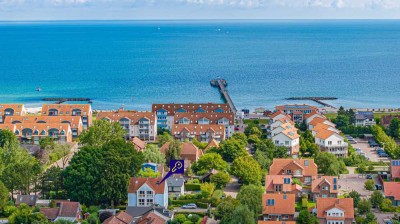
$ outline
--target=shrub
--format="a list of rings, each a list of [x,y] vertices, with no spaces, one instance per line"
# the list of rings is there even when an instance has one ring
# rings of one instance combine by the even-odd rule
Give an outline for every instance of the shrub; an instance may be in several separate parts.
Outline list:
[[[308,203],[308,199],[306,198],[302,198],[302,206],[303,208],[307,208]]]
[[[185,184],[185,191],[200,191],[200,184],[193,184],[187,183],[189,184]]]
[[[208,207],[208,203],[198,202],[195,204],[200,208],[207,209]]]
[[[212,193],[212,198],[217,198],[218,199],[222,198],[223,194],[224,194],[222,190],[215,190],[213,194]]]

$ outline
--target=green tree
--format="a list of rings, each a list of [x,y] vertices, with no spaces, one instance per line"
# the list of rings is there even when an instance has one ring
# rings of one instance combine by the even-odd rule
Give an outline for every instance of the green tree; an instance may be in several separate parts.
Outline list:
[[[230,140],[235,140],[239,142],[241,144],[242,144],[243,147],[246,147],[248,142],[247,136],[244,133],[236,132],[230,137]]]
[[[243,157],[239,157],[233,161],[232,165],[231,166],[231,174],[239,178],[243,181],[244,184],[252,184],[259,185],[262,177],[261,167],[260,166],[256,160],[249,156],[245,156]]]
[[[399,138],[400,130],[400,119],[397,118],[393,118],[389,126],[389,135],[394,138]]]
[[[193,138],[192,143],[200,149],[204,150],[207,146],[209,144],[206,142],[201,142],[199,141],[195,138]]]
[[[137,176],[140,177],[147,177],[152,178],[159,177],[162,175],[158,172],[154,172],[154,170],[150,168],[145,168],[143,171],[142,169],[138,172]]]
[[[251,135],[249,135],[248,139],[248,143],[251,144],[255,144],[261,141],[259,137],[257,135],[253,134]]]
[[[121,126],[118,122],[110,122],[106,120],[97,120],[93,122],[92,126],[90,126],[88,130],[84,130],[79,136],[79,138],[80,144],[90,146],[96,147],[100,147],[105,144],[111,141],[118,139],[122,139],[126,136],[126,132]]]
[[[367,180],[364,184],[364,188],[367,190],[372,191],[374,190],[374,181],[372,180]]]
[[[370,211],[372,207],[371,202],[369,200],[365,199],[361,199],[359,203],[358,204],[357,209],[358,213],[362,215],[370,212]]]
[[[369,211],[366,215],[366,217],[363,221],[362,224],[377,224],[377,220],[374,214],[370,212]]]
[[[359,202],[360,202],[361,198],[361,194],[354,190],[353,190],[349,193],[348,197],[351,198],[353,198],[354,206],[355,207],[357,207]]]
[[[7,147],[13,147],[15,148],[19,146],[19,142],[14,133],[11,131],[5,129],[1,129],[3,130],[0,130],[0,148]]]
[[[157,136],[158,144],[159,147],[162,147],[165,143],[170,142],[172,142],[174,140],[172,136],[167,132],[163,132],[162,134]]]
[[[169,166],[170,160],[177,160],[181,158],[181,152],[182,144],[181,142],[177,140],[172,140],[174,141],[171,141],[167,148],[165,154],[167,166],[168,164]]]
[[[9,192],[8,190],[2,182],[0,180],[0,212],[4,210],[3,209],[8,201],[9,201]]]
[[[261,168],[261,169],[265,170],[269,170],[269,168],[272,162],[273,161],[269,158],[268,153],[264,152],[260,150],[256,150],[253,157],[259,164]]]
[[[366,164],[359,164],[357,168],[358,173],[363,174],[365,174],[367,169],[368,168],[364,165]]]
[[[373,192],[370,199],[371,203],[373,208],[380,208],[381,205],[384,199],[384,197],[381,192],[377,190]]]
[[[276,146],[274,151],[273,154],[274,158],[287,158],[289,157],[288,153],[288,149],[284,146]]]
[[[233,139],[229,139],[222,142],[221,143],[218,151],[221,155],[224,160],[228,162],[231,162],[238,157],[248,155],[244,145],[240,141]]]
[[[321,173],[327,175],[333,176],[337,176],[340,174],[344,173],[348,170],[343,162],[343,161],[338,160],[336,156],[333,154],[326,152],[320,152],[316,155],[315,160],[315,162],[318,166],[318,173]]]
[[[56,144],[53,138],[47,136],[45,137],[40,139],[39,142],[40,148],[43,149],[49,148],[54,149],[56,145]]]
[[[249,136],[254,135],[258,137],[259,138],[261,137],[262,133],[261,129],[258,127],[253,127],[250,129]]]
[[[389,199],[384,199],[381,204],[380,207],[382,212],[394,212],[396,211],[396,207],[392,205],[392,201]]]
[[[272,160],[273,158],[273,151],[275,150],[275,146],[273,142],[269,139],[264,139],[254,145],[253,146],[253,150],[255,151],[259,150],[267,154],[270,159]]]
[[[229,183],[231,179],[229,174],[221,171],[211,176],[211,182],[215,184],[217,189],[222,189]]]
[[[250,211],[248,207],[243,205],[238,205],[233,212],[229,217],[222,219],[220,223],[223,224],[253,224],[255,223],[254,214]]]
[[[235,199],[230,196],[229,196],[225,198],[221,200],[221,201],[216,208],[215,213],[215,218],[219,220],[228,220],[237,206],[239,205],[239,201]]]
[[[345,127],[349,125],[350,125],[350,120],[348,116],[344,115],[338,115],[335,120],[335,123],[337,127],[337,128],[341,129],[339,128]]]
[[[215,189],[215,185],[212,183],[204,183],[200,185],[200,187],[201,193],[204,198],[209,198],[213,193]]]
[[[64,173],[65,178],[64,183],[68,193],[69,198],[87,205],[98,205],[103,204],[112,206],[126,200],[127,196],[127,188],[131,176],[135,176],[139,171],[144,160],[142,154],[137,152],[133,145],[124,141],[123,139],[109,141],[101,147],[91,147],[87,146],[81,149],[72,159],[69,166],[66,169]]]
[[[306,209],[302,210],[301,210],[297,219],[296,223],[299,224],[319,224],[319,222],[317,218],[313,215]]]
[[[29,206],[25,204],[21,204],[15,211],[8,219],[8,220],[10,224],[24,224],[43,223],[43,224],[48,223],[48,222],[47,218],[41,213],[33,213],[33,211]]]
[[[258,186],[254,185],[244,185],[246,186],[242,186],[237,196],[237,198],[242,206],[243,205],[244,205],[248,207],[250,211],[254,214],[254,219],[257,219],[259,213],[260,214],[261,214],[262,204],[262,196],[264,191],[263,187]]]
[[[60,199],[65,198],[65,189],[63,183],[63,170],[60,168],[55,166],[48,169],[44,172],[43,172],[39,178],[39,185],[38,187],[43,196],[44,199],[50,199],[51,195],[50,192],[54,192],[55,193],[54,198]]]
[[[142,151],[145,161],[148,161],[159,164],[165,164],[165,157],[160,151],[160,150],[157,145],[151,144],[147,144],[145,149]]]
[[[211,169],[215,169],[221,171],[227,171],[228,167],[227,161],[226,163],[219,154],[215,153],[207,153],[200,157],[199,160],[195,163],[193,164],[192,168],[194,172],[201,175],[206,173],[210,171]]]

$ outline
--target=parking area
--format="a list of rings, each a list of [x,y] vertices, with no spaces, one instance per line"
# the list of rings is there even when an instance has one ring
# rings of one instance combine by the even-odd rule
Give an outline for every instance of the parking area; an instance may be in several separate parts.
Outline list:
[[[384,162],[389,162],[389,158],[385,157],[379,157],[374,148],[369,146],[369,145],[368,141],[364,139],[356,138],[357,143],[355,144],[351,144],[355,149],[358,148],[359,148],[364,155],[369,158],[370,161],[375,162],[383,161]]]
[[[369,191],[364,189],[364,183],[365,183],[367,179],[366,179],[365,175],[353,174],[342,174],[341,176],[340,174],[340,179],[338,180],[339,188],[339,195],[344,195],[342,194],[348,193],[354,190],[360,193],[362,197],[366,197],[371,195],[373,193]],[[375,184],[379,184],[379,182],[376,175],[374,175],[373,178]]]

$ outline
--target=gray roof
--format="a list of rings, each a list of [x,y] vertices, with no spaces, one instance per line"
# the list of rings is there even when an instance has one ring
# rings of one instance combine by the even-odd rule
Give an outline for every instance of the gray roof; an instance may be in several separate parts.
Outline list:
[[[179,177],[181,178],[179,178],[171,177],[167,179],[167,186],[170,187],[181,187],[183,186],[185,181],[184,178]]]
[[[131,216],[135,219],[137,219],[142,216],[152,211],[157,211],[160,215],[164,216],[163,219],[169,220],[172,216],[172,212],[168,210],[161,206],[154,206],[144,207],[130,206],[128,207],[127,207],[125,212]]]
[[[36,202],[38,197],[34,195],[17,195],[16,205],[19,205],[23,203],[28,205],[31,206],[35,206]]]

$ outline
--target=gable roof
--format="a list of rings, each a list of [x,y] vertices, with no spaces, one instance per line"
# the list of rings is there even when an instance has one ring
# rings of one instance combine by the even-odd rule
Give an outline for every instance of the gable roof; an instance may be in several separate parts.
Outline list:
[[[146,184],[155,191],[156,194],[164,194],[165,185],[165,181],[161,183],[162,178],[147,178],[137,177],[133,177],[130,179],[130,183],[128,189],[128,193],[137,193],[138,189],[144,185],[145,184]]]
[[[219,144],[215,139],[211,139],[207,146],[206,146],[205,150],[207,150],[213,147],[219,148]]]
[[[155,213],[157,212],[150,212],[140,218],[136,221],[136,224],[165,224],[166,222],[166,220],[165,220],[157,214]]]
[[[258,223],[259,224],[296,224],[296,222],[294,221],[263,221],[259,220]]]
[[[393,197],[395,201],[396,200],[400,200],[400,182],[384,182],[384,193],[386,197]]]
[[[265,187],[267,192],[275,191],[274,186],[274,185],[279,184],[277,185],[282,185],[282,191],[285,192],[291,192],[292,190],[292,176],[288,175],[266,175],[265,180]],[[290,181],[289,183],[284,183],[284,179],[289,177]]]
[[[351,198],[317,198],[316,209],[317,207],[317,218],[321,218],[322,219],[326,218],[327,216],[326,212],[331,209],[336,207],[344,211],[344,218],[349,219],[354,219],[354,214],[353,199]]]
[[[203,154],[202,150],[200,149],[192,143],[190,142],[182,142],[181,145],[181,157],[194,156],[195,159],[196,157],[196,160],[202,156]],[[160,149],[160,152],[164,154],[165,154],[170,144],[170,142],[166,142]]]
[[[133,221],[133,217],[126,213],[127,212],[122,211],[117,214],[117,215],[109,217],[109,218],[103,221],[103,224],[129,224]]]
[[[293,140],[294,139],[296,139],[300,137],[301,136],[297,133],[297,129],[293,128],[291,129],[286,129],[281,132],[283,134],[289,138]]]
[[[154,112],[144,111],[139,111],[120,110],[116,111],[103,111],[98,113],[96,117],[96,119],[100,120],[101,119],[107,119],[113,122],[118,122],[122,119],[124,118],[129,120],[131,125],[137,125],[142,118],[147,119],[151,125],[154,125],[156,121],[156,116]]]
[[[132,143],[138,151],[140,151],[144,150],[146,146],[146,142],[142,141],[142,140],[135,136],[132,140],[131,143],[132,141]]]
[[[321,191],[320,190],[319,186],[324,183],[328,183],[330,186],[329,191],[330,189],[330,193],[338,193],[339,189],[338,184],[337,182],[339,178],[336,176],[320,176],[312,179],[311,190],[313,193],[317,193]],[[335,190],[334,188],[334,184],[335,185],[337,186]],[[335,180],[336,178],[336,182],[335,184]]]
[[[62,202],[59,209],[59,213],[58,216],[61,217],[76,217],[78,212],[80,212],[80,206],[79,202]]]
[[[59,212],[59,208],[40,208],[40,212],[48,219],[51,220],[55,220],[57,217]]]
[[[262,201],[263,208],[262,209],[262,213],[265,214],[290,214],[294,215],[295,211],[295,194],[283,194],[269,193],[265,193],[267,194],[263,194]],[[267,205],[268,201],[268,199],[273,199],[275,204],[271,205]]]
[[[340,136],[340,135],[332,131],[326,129],[322,129],[320,130],[316,133],[315,138],[316,138],[325,139],[323,140],[327,139],[333,135]]]
[[[328,130],[336,133],[340,133],[341,132],[337,129],[331,126],[324,123],[319,123],[313,127],[312,131],[318,132],[322,130]]]
[[[279,110],[270,115],[270,119],[274,119],[276,117],[280,115],[282,115],[288,118],[290,117],[285,113],[282,111]]]
[[[0,104],[0,116],[4,116],[5,114],[5,110],[10,109],[12,109],[14,111],[14,115],[12,116],[20,116],[25,114],[25,108],[23,104]]]
[[[270,175],[282,175],[283,171],[283,169],[289,165],[294,164],[303,168],[303,175],[306,176],[317,176],[318,174],[318,168],[314,161],[314,159],[288,159],[274,158],[272,163],[270,167]],[[306,161],[308,161],[308,165],[306,167]]]
[[[92,111],[91,106],[90,104],[43,104],[42,107],[42,115],[48,116],[47,115],[49,114],[49,110],[51,109],[55,109],[58,110],[58,115],[71,115],[73,110],[77,109],[82,111],[82,115],[87,115],[91,114]]]
[[[168,112],[168,116],[173,116],[177,110],[181,109],[181,108],[188,112],[195,112],[199,109],[201,108],[202,109],[207,113],[213,112],[219,108],[220,108],[226,112],[231,112],[230,108],[228,104],[207,103],[202,104],[202,103],[198,104],[190,103],[186,104],[173,103],[169,104],[152,104],[152,111],[155,112],[161,109],[163,109],[167,111]]]
[[[22,204],[22,203],[30,206],[34,206],[36,203],[38,197],[34,195],[17,195],[17,198],[15,204],[18,205]]]

